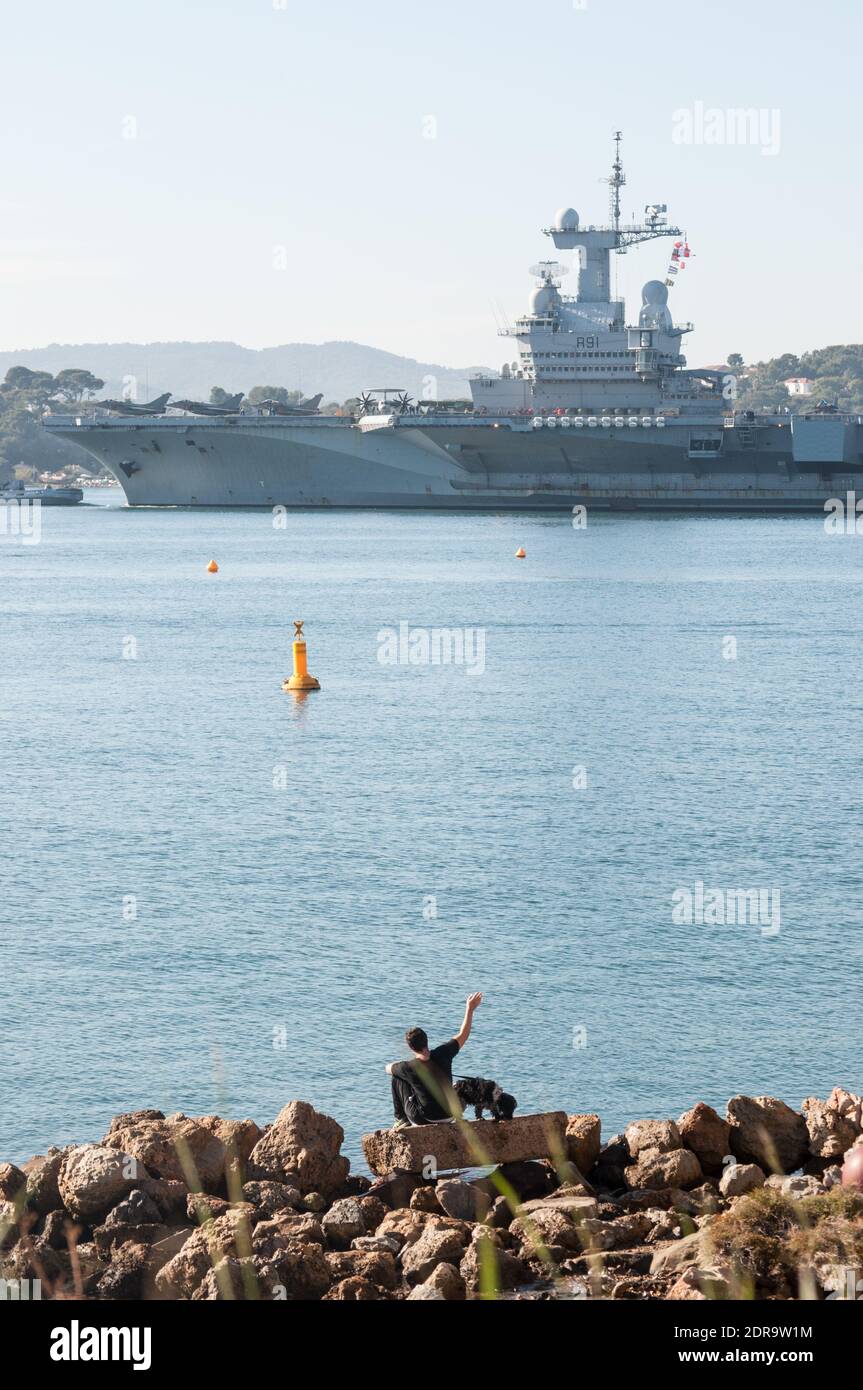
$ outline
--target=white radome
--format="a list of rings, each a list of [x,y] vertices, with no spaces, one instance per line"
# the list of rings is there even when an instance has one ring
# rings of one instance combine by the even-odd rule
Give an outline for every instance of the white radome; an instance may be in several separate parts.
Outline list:
[[[555,216],[554,223],[554,229],[558,231],[573,231],[578,229],[579,225],[579,216],[576,210],[570,207],[558,210]]]

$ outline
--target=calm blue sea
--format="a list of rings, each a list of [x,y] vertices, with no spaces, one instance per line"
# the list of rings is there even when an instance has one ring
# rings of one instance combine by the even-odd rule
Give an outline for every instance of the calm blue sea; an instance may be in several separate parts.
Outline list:
[[[600,1111],[606,1136],[633,1118],[676,1116],[699,1098],[721,1107],[736,1092],[779,1095],[793,1104],[838,1084],[861,1090],[861,709],[863,540],[825,536],[821,518],[599,518],[575,531],[569,517],[295,513],[279,531],[267,512],[130,511],[102,493],[77,509],[45,511],[40,545],[0,540],[2,978],[0,982],[0,1159],[20,1161],[49,1144],[98,1138],[114,1113],[146,1106],[270,1121],[287,1099],[304,1098],[340,1119],[353,1157],[362,1132],[389,1120],[387,1061],[402,1055],[405,1026],[423,1024],[437,1042],[457,1031],[468,991],[486,995],[458,1071],[498,1078],[527,1110]],[[377,634],[398,624],[483,630],[486,668],[381,665]],[[698,882],[725,890],[780,889],[781,929],[672,921],[672,894]],[[283,693],[295,617],[306,620],[310,665],[324,689],[301,704]]]

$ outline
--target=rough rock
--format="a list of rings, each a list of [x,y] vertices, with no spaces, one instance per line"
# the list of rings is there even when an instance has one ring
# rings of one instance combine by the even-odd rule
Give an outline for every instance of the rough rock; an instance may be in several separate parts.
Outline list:
[[[625,1170],[626,1185],[631,1189],[690,1188],[703,1182],[703,1174],[697,1157],[690,1149],[676,1148],[664,1151],[657,1148],[639,1149],[638,1160]]]
[[[422,1186],[415,1189],[411,1194],[409,1204],[410,1209],[417,1211],[442,1213],[443,1209],[438,1200],[434,1187],[428,1186]]]
[[[649,1272],[651,1276],[674,1273],[692,1266],[709,1266],[712,1247],[709,1226],[671,1243],[657,1248],[652,1257]]]
[[[465,1221],[483,1221],[491,1205],[488,1195],[482,1190],[458,1178],[439,1180],[434,1189],[434,1194],[440,1207],[448,1216]]]
[[[382,1130],[363,1136],[362,1147],[369,1169],[376,1174],[386,1174],[398,1168],[417,1173],[426,1171],[430,1160],[434,1161],[438,1173],[491,1163],[504,1163],[559,1155],[566,1150],[566,1116],[563,1111],[544,1114],[526,1115],[503,1121],[462,1121],[457,1124],[424,1125],[398,1130]]]
[[[367,1230],[362,1209],[357,1198],[346,1198],[336,1202],[323,1217],[321,1223],[330,1248],[346,1250],[350,1247],[352,1240],[365,1234]]]
[[[60,1200],[68,1212],[76,1219],[91,1223],[105,1216],[116,1204],[130,1193],[147,1174],[137,1159],[128,1153],[101,1145],[85,1145],[71,1149],[65,1153],[60,1169],[58,1183]]]
[[[376,1197],[388,1208],[395,1210],[408,1207],[413,1193],[422,1187],[421,1179],[417,1175],[401,1170],[393,1170],[373,1183],[367,1195]]]
[[[395,1289],[399,1281],[399,1277],[394,1255],[389,1251],[370,1251],[352,1250],[348,1251],[327,1253],[325,1258],[333,1280],[340,1280],[351,1277],[359,1277],[381,1288],[389,1290]]]
[[[245,1258],[251,1254],[251,1235],[245,1215],[232,1211],[193,1232],[174,1256],[156,1274],[156,1289],[162,1296],[190,1298],[210,1268],[226,1256]]]
[[[359,1197],[359,1204],[365,1226],[365,1233],[375,1233],[387,1215],[387,1209],[381,1201],[376,1197],[367,1194]]]
[[[365,1252],[378,1252],[382,1251],[397,1255],[404,1244],[402,1239],[393,1234],[382,1235],[374,1234],[355,1238],[350,1247],[354,1250]]]
[[[496,1198],[501,1189],[494,1179],[499,1179],[514,1191],[518,1199],[522,1202],[545,1196],[553,1191],[559,1184],[559,1180],[554,1170],[548,1163],[524,1160],[500,1165],[480,1184],[490,1197]]]
[[[444,1262],[435,1267],[425,1284],[438,1289],[446,1301],[463,1301],[466,1297],[466,1282],[457,1266]]]
[[[729,1281],[721,1271],[715,1268],[702,1268],[692,1265],[687,1268],[676,1281],[667,1294],[668,1300],[697,1300],[706,1301],[727,1300],[732,1297],[732,1289]]]
[[[323,1301],[381,1301],[385,1296],[382,1292],[380,1287],[359,1276],[351,1276],[332,1285],[324,1297]]]
[[[63,1205],[59,1189],[59,1178],[62,1165],[67,1149],[51,1148],[45,1156],[36,1156],[22,1166],[27,1178],[27,1204],[41,1215],[45,1215]]]
[[[242,1182],[251,1152],[262,1137],[263,1131],[255,1122],[249,1119],[238,1121],[227,1120],[217,1116],[206,1116],[197,1118],[196,1123],[213,1134],[222,1144],[225,1150],[228,1165],[233,1167]]]
[[[26,1187],[27,1183],[27,1176],[22,1170],[12,1163],[1,1163],[0,1168],[0,1200],[14,1202]]]
[[[757,1164],[768,1172],[792,1173],[803,1165],[809,1155],[809,1137],[805,1120],[782,1101],[771,1097],[751,1097],[739,1095],[728,1101],[727,1116],[731,1129],[731,1151],[740,1162]]]
[[[579,1234],[578,1223],[570,1212],[558,1206],[540,1205],[529,1211],[520,1213],[511,1223],[509,1230],[528,1259],[541,1254],[542,1247],[555,1247],[571,1251],[581,1251],[584,1243]]]
[[[154,1200],[139,1189],[134,1189],[118,1205],[111,1209],[105,1219],[105,1226],[135,1226],[164,1224],[161,1212]]]
[[[754,1164],[730,1164],[726,1168],[719,1182],[720,1192],[725,1198],[733,1198],[747,1193],[764,1185],[765,1181],[765,1174],[759,1166]]]
[[[185,1221],[187,1201],[189,1193],[185,1183],[180,1181],[156,1178],[148,1178],[139,1183],[139,1190],[152,1199],[159,1210],[162,1220],[170,1224],[174,1224]]]
[[[631,1159],[637,1159],[642,1152],[654,1150],[662,1154],[682,1147],[681,1137],[676,1124],[669,1120],[640,1120],[632,1123],[625,1130],[624,1136]]]
[[[278,1284],[274,1297],[289,1301],[316,1301],[324,1297],[332,1282],[332,1275],[321,1246],[295,1242],[279,1250],[271,1262],[267,1262],[267,1268],[273,1272]]]
[[[243,1185],[242,1192],[243,1197],[265,1216],[274,1216],[281,1211],[294,1212],[299,1209],[302,1199],[299,1189],[281,1183],[269,1181],[251,1181]]]
[[[444,1295],[440,1290],[429,1283],[426,1283],[415,1286],[408,1295],[408,1301],[444,1301]]]
[[[310,1104],[302,1101],[292,1101],[284,1107],[270,1127],[253,1148],[249,1162],[249,1178],[271,1179],[296,1185],[303,1193],[318,1192],[325,1195],[333,1193],[347,1180],[350,1162],[339,1153],[345,1136],[341,1126],[333,1119],[316,1111]]]
[[[723,1170],[723,1160],[730,1154],[730,1126],[713,1108],[700,1101],[678,1119],[677,1126],[683,1146],[695,1153],[704,1172],[713,1175],[720,1175]]]
[[[459,1273],[467,1290],[475,1295],[483,1288],[483,1275],[492,1282],[495,1289],[504,1291],[514,1289],[531,1281],[531,1272],[523,1260],[511,1251],[497,1247],[486,1237],[471,1243],[460,1262]]]
[[[298,1215],[281,1212],[271,1219],[257,1224],[252,1235],[252,1242],[255,1255],[265,1261],[274,1261],[282,1249],[305,1244],[323,1246],[325,1238],[321,1222],[316,1216],[310,1213]]]
[[[784,1176],[772,1173],[766,1182],[766,1186],[779,1191],[782,1195],[798,1199],[802,1197],[821,1195],[826,1190],[825,1184],[813,1175],[804,1175]]]
[[[854,1143],[860,1133],[855,1118],[856,1111],[853,1103],[843,1112],[839,1105],[831,1102],[836,1095],[835,1090],[829,1100],[823,1102],[812,1096],[803,1101],[802,1109],[809,1139],[809,1149],[812,1155],[825,1159],[841,1157]],[[852,1102],[857,1098],[849,1097]]]
[[[602,1149],[590,1176],[592,1181],[602,1188],[614,1191],[625,1187],[625,1169],[631,1162],[631,1157],[627,1143],[623,1136],[617,1134]]]
[[[597,1114],[574,1114],[567,1117],[566,1132],[566,1151],[568,1159],[575,1165],[579,1172],[587,1176],[597,1160],[601,1149],[601,1120]]]
[[[116,1251],[109,1265],[98,1278],[95,1287],[96,1296],[100,1299],[112,1300],[137,1301],[144,1297],[150,1252],[149,1247],[129,1242]]]
[[[402,1272],[410,1285],[426,1282],[436,1266],[441,1263],[459,1263],[468,1241],[467,1227],[463,1232],[456,1229],[439,1229],[429,1224],[417,1240],[405,1246],[401,1255]]]
[[[225,1189],[226,1146],[217,1135],[198,1121],[181,1114],[166,1118],[158,1112],[146,1111],[114,1117],[104,1141],[105,1145],[134,1155],[154,1177],[183,1182],[190,1189],[217,1193]]]

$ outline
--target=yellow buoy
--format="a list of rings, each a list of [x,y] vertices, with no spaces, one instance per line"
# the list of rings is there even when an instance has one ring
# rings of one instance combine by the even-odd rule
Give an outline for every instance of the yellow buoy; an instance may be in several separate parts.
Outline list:
[[[211,560],[207,567],[207,572],[213,574],[219,572],[219,566],[215,560]]]
[[[526,558],[526,552],[524,548],[520,547],[515,553],[515,558],[523,559]]]
[[[306,644],[303,634],[303,621],[294,621],[295,639],[293,643],[293,675],[284,681],[282,687],[283,691],[308,691],[321,689],[319,681],[308,673]]]

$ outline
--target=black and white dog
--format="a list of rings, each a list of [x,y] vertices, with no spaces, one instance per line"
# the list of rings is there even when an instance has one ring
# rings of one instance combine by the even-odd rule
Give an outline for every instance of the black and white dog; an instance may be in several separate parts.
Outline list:
[[[457,1080],[454,1084],[454,1090],[463,1106],[473,1105],[476,1120],[482,1120],[484,1110],[489,1110],[493,1121],[512,1119],[517,1105],[516,1099],[511,1095],[503,1091],[495,1081],[475,1077]]]

